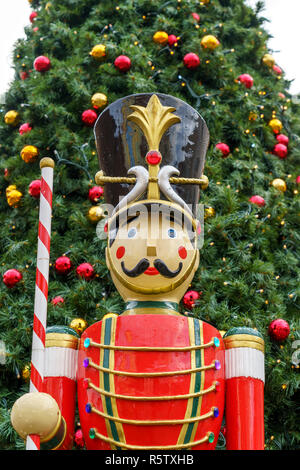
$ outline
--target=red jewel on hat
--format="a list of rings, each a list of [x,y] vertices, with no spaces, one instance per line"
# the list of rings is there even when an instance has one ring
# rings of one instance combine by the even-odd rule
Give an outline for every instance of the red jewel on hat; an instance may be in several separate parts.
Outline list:
[[[151,165],[156,165],[160,163],[162,159],[160,152],[156,151],[151,151],[147,153],[146,158],[147,163]]]

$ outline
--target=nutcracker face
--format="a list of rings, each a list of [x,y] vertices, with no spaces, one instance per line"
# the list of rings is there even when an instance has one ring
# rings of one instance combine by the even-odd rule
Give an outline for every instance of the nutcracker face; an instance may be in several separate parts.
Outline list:
[[[113,278],[117,280],[128,289],[132,291],[146,294],[168,292],[180,286],[198,267],[198,251],[196,247],[196,231],[193,221],[183,212],[167,204],[147,204],[134,205],[112,221],[109,227],[109,244],[107,250],[107,263]]]

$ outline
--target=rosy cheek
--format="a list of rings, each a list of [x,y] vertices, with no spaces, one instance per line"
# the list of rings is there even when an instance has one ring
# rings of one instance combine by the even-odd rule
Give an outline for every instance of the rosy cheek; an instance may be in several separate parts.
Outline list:
[[[116,257],[119,259],[123,257],[125,253],[125,247],[123,246],[121,246],[117,249],[116,253]]]
[[[179,253],[180,258],[185,259],[187,256],[187,251],[185,247],[181,246],[180,246],[178,250],[178,255]]]

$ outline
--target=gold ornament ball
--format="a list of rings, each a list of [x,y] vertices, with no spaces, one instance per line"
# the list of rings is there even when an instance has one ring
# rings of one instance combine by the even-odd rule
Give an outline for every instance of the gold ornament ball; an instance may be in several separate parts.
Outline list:
[[[117,318],[118,316],[117,314],[113,313],[110,312],[110,313],[105,314],[102,319],[103,320],[105,320],[109,318]]]
[[[280,120],[276,118],[269,120],[269,126],[270,126],[274,133],[279,133],[282,129],[282,124]]]
[[[18,189],[17,191],[16,185],[9,185],[6,189],[6,193],[7,203],[12,207],[17,207],[18,204],[20,200],[23,195]]]
[[[30,163],[34,161],[37,157],[39,153],[37,147],[36,147],[32,145],[26,145],[21,151],[21,157],[26,163]]]
[[[73,329],[79,334],[80,334],[87,328],[87,324],[86,320],[85,320],[81,318],[76,318],[72,320],[69,326]]]
[[[207,218],[214,217],[215,215],[215,209],[212,207],[207,207],[209,208],[205,208],[205,218]]]
[[[208,5],[207,4],[211,1],[209,0],[201,0],[200,4]]]
[[[153,36],[153,40],[155,43],[163,45],[167,43],[168,41],[168,34],[166,32],[162,31],[157,31]]]
[[[103,44],[98,44],[94,46],[90,52],[90,55],[95,58],[98,59],[100,59],[106,56],[106,46]]]
[[[29,381],[30,377],[31,370],[31,366],[32,365],[28,364],[27,365],[26,364],[22,370],[21,375],[24,381],[27,382]]]
[[[107,105],[108,100],[106,95],[102,93],[96,93],[92,96],[91,101],[92,105],[96,108],[101,108]]]
[[[220,43],[218,39],[215,36],[211,35],[207,35],[203,37],[201,41],[201,46],[207,49],[212,50],[213,50],[220,45]]]
[[[16,126],[19,123],[20,117],[18,112],[14,110],[11,110],[7,112],[4,117],[5,123],[12,126]]]
[[[269,54],[265,54],[262,59],[263,64],[269,67],[270,68],[272,68],[275,64],[275,60],[273,56]]]
[[[277,178],[272,181],[272,186],[278,190],[282,192],[285,192],[287,188],[286,185],[285,181],[279,178]]]
[[[99,206],[93,206],[89,209],[88,213],[88,217],[91,222],[97,222],[101,220],[105,217],[103,209]]]
[[[249,121],[254,121],[258,118],[258,114],[253,111],[252,110],[249,114],[249,118],[248,116]]]

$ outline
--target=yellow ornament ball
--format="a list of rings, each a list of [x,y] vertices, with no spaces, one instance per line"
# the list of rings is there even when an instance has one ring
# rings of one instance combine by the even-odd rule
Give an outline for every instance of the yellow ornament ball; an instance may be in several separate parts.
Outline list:
[[[166,32],[162,31],[157,31],[153,36],[153,40],[155,43],[163,45],[167,43],[168,41],[168,34]]]
[[[273,56],[269,54],[265,54],[262,59],[263,64],[269,67],[270,68],[272,68],[275,64],[275,60]]]
[[[118,316],[117,314],[113,313],[110,312],[110,313],[105,314],[102,319],[103,320],[105,320],[109,318],[117,318]]]
[[[278,190],[282,192],[285,192],[287,188],[286,185],[285,181],[279,178],[277,178],[272,181],[272,186]]]
[[[101,108],[107,105],[108,100],[106,95],[102,93],[96,93],[92,96],[91,101],[91,102],[94,108]]]
[[[7,203],[12,207],[17,207],[20,200],[23,195],[18,189],[17,191],[16,185],[11,185],[6,188],[6,193]]]
[[[209,208],[205,208],[205,216],[204,214],[205,218],[207,218],[214,217],[215,215],[215,209],[212,207],[207,207]]]
[[[248,117],[249,121],[254,121],[258,118],[258,114],[253,111],[250,111],[249,115]]]
[[[275,118],[269,121],[269,125],[273,131],[273,132],[277,134],[278,133],[281,131],[283,126],[281,121],[279,119]]]
[[[93,206],[89,209],[88,213],[88,217],[91,222],[95,223],[103,219],[105,216],[103,209],[102,210],[101,206]]]
[[[14,110],[10,110],[5,114],[4,119],[5,123],[9,125],[15,126],[19,123],[20,117],[18,112]]]
[[[212,50],[213,50],[220,45],[220,43],[218,39],[215,36],[211,35],[207,35],[203,37],[201,41],[201,46],[207,49]]]
[[[30,145],[26,145],[21,151],[21,157],[26,163],[30,163],[34,161],[37,157],[39,153],[37,147]]]
[[[87,327],[87,321],[81,318],[74,318],[71,322],[69,326],[73,329],[80,335]]]
[[[103,44],[96,44],[92,49],[89,54],[96,59],[100,59],[106,56],[106,46]]]
[[[27,365],[26,364],[22,370],[21,375],[24,381],[27,382],[29,381],[30,377],[31,370],[31,366],[32,365],[28,364]]]
[[[209,0],[201,0],[200,3],[201,4],[205,4],[205,5],[209,3],[211,1]]]

